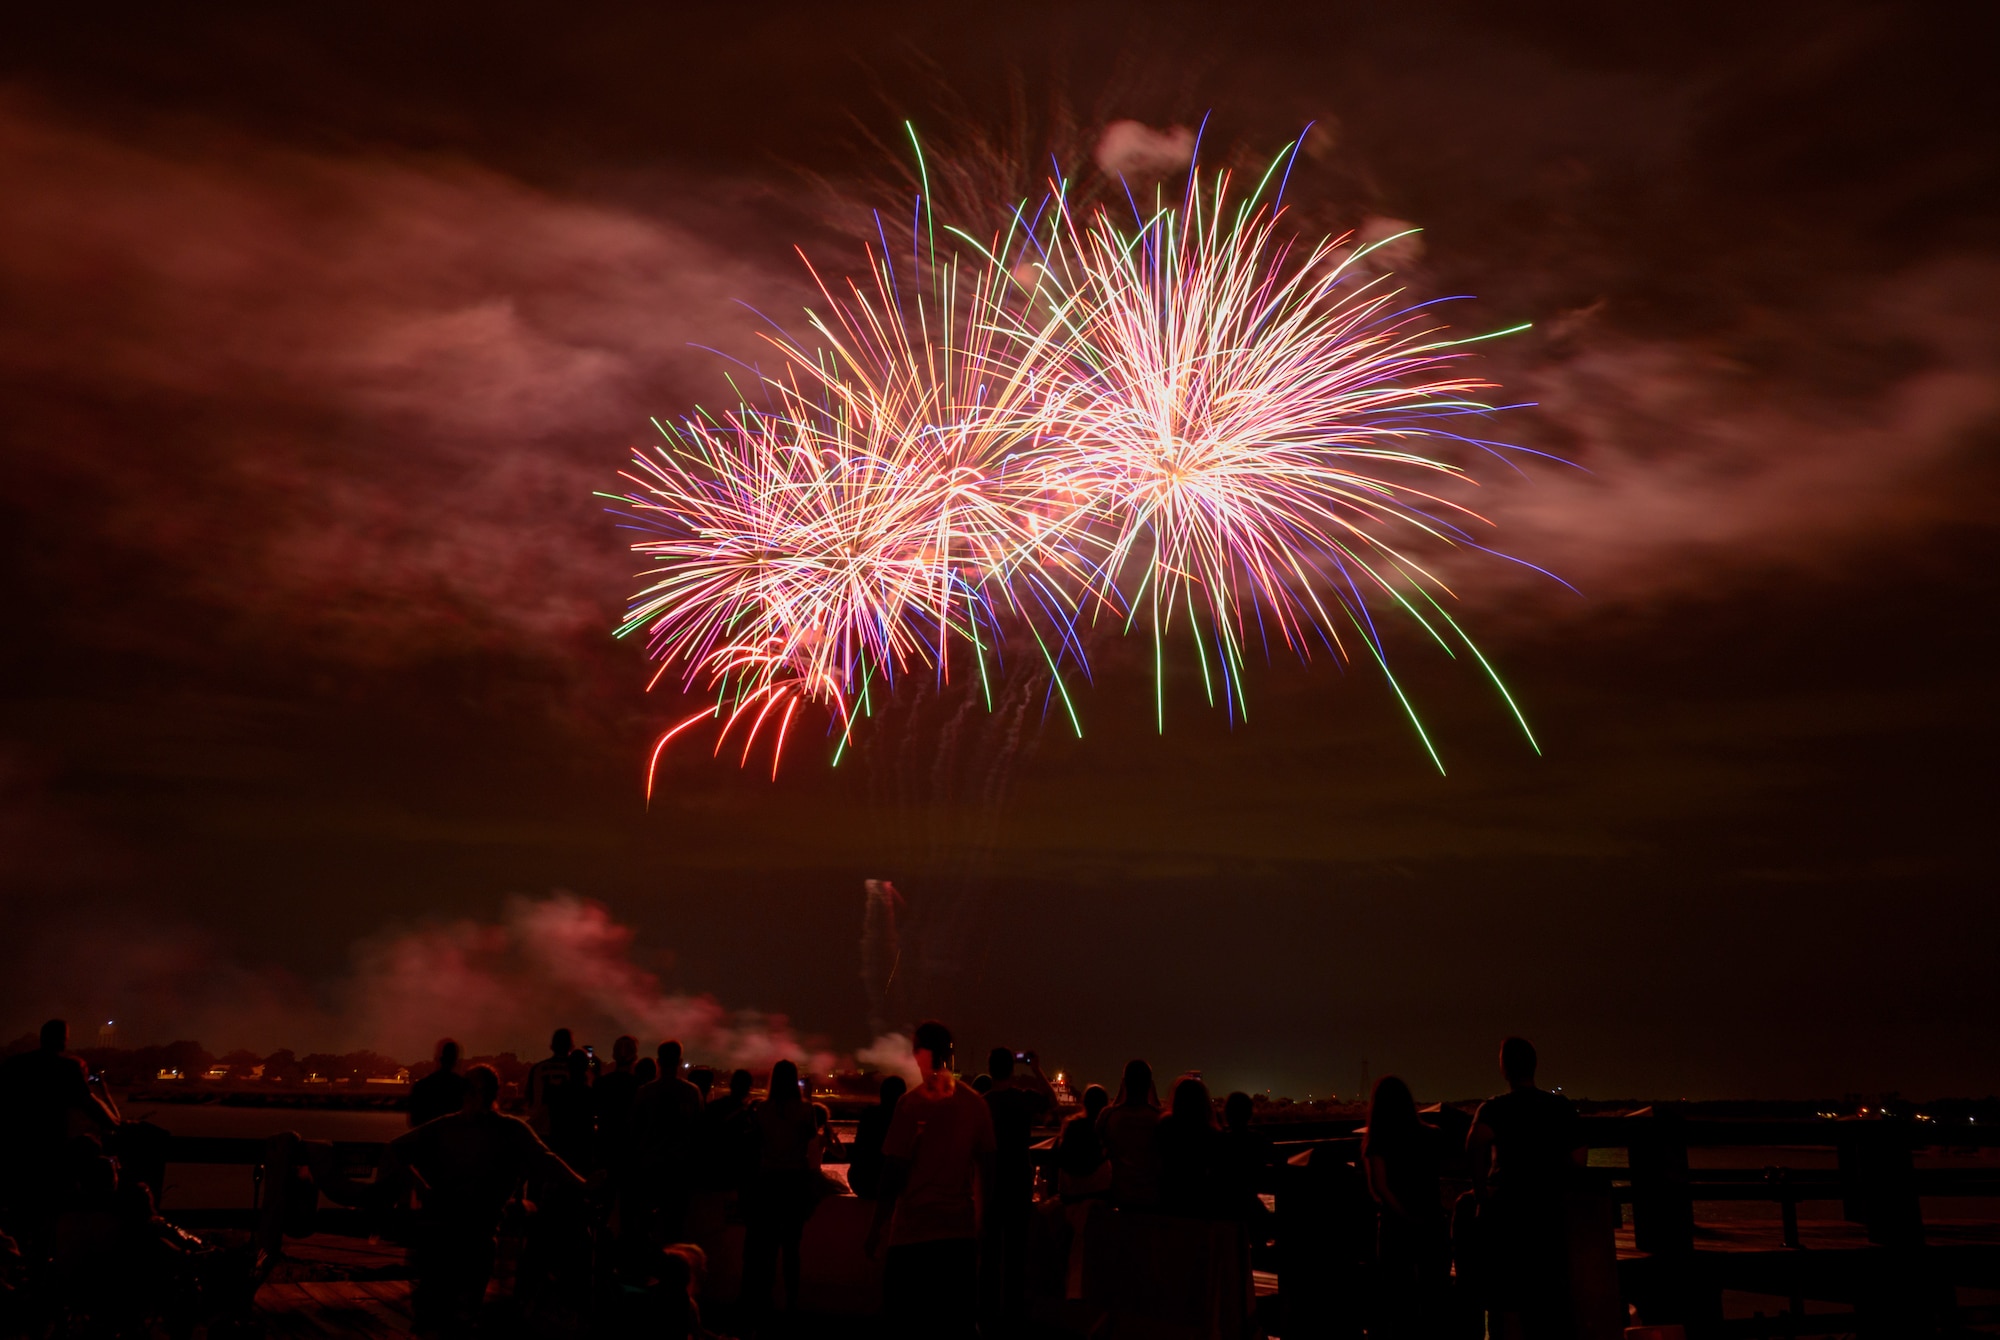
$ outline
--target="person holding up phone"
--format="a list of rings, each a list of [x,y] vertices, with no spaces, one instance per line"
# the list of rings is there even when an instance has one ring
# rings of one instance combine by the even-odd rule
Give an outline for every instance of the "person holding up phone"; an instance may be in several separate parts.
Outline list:
[[[988,1071],[994,1082],[984,1097],[993,1118],[996,1144],[993,1200],[986,1218],[982,1259],[981,1303],[984,1315],[1014,1321],[1025,1312],[1027,1247],[1035,1192],[1035,1169],[1031,1151],[1035,1130],[1052,1112],[1057,1100],[1034,1051],[995,1047],[989,1054]]]

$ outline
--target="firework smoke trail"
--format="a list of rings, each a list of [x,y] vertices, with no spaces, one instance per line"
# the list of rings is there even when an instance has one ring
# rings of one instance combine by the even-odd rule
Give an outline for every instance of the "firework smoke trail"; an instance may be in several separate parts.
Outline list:
[[[902,942],[898,923],[906,904],[892,882],[871,879],[863,883],[866,897],[860,952],[861,974],[870,1006],[870,1030],[878,1037],[903,1024],[908,1011],[901,1006],[908,993],[901,981]]]
[[[1462,437],[1438,430],[1438,419],[1492,411],[1472,396],[1490,384],[1451,371],[1466,340],[1446,340],[1425,309],[1355,266],[1370,251],[1330,238],[1303,249],[1281,229],[1282,202],[1264,199],[1272,174],[1245,196],[1232,198],[1230,174],[1191,171],[1185,197],[1123,226],[1108,208],[1081,216],[1056,194],[1038,296],[1057,310],[1068,337],[1051,351],[1043,381],[1042,432],[1064,458],[1045,467],[1095,507],[1099,591],[1152,633],[1157,724],[1164,730],[1164,643],[1184,614],[1211,705],[1219,690],[1229,712],[1242,715],[1244,645],[1271,633],[1303,658],[1317,639],[1345,659],[1341,623],[1349,624],[1402,700],[1369,606],[1384,602],[1410,615],[1451,654],[1447,631],[1493,672],[1435,596],[1452,593],[1412,555],[1421,542],[1463,543],[1483,518],[1436,492],[1441,481],[1473,482],[1467,472],[1423,450]],[[1412,708],[1409,715],[1434,762],[1439,759]]]

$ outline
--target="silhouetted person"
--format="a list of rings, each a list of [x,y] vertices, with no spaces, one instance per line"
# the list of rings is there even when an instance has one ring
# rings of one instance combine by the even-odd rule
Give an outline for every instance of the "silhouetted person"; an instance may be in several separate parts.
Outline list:
[[[200,1242],[160,1218],[149,1185],[123,1171],[118,1160],[106,1155],[97,1135],[80,1135],[69,1142],[64,1165],[66,1185],[51,1244],[55,1281],[69,1293],[72,1307],[80,1310],[64,1330],[110,1336],[188,1335],[202,1316],[201,1295],[205,1286],[212,1298],[221,1281],[215,1278],[216,1253],[194,1253]],[[25,1301],[18,1292],[0,1290],[0,1312],[12,1317],[5,1304]]]
[[[770,1310],[773,1272],[782,1254],[787,1313],[795,1313],[799,1307],[800,1245],[805,1222],[816,1200],[810,1152],[818,1129],[813,1105],[804,1100],[795,1063],[782,1059],[773,1066],[766,1100],[751,1111],[750,1121],[757,1143],[756,1173],[745,1192],[744,1296],[752,1317],[761,1321]]]
[[[1374,1087],[1363,1148],[1368,1188],[1378,1206],[1377,1265],[1377,1313],[1369,1334],[1390,1337],[1427,1337],[1439,1328],[1450,1265],[1449,1229],[1440,1187],[1441,1155],[1436,1131],[1422,1122],[1407,1084],[1396,1076],[1384,1075]]]
[[[60,1019],[47,1021],[40,1030],[38,1048],[0,1062],[0,1203],[11,1205],[27,1227],[42,1228],[53,1214],[63,1190],[64,1151],[69,1140],[73,1120],[106,1135],[117,1128],[117,1117],[107,1098],[93,1090],[85,1062],[68,1053],[68,1026]]]
[[[1064,1204],[1072,1204],[1107,1197],[1111,1188],[1112,1169],[1096,1122],[1109,1103],[1111,1095],[1100,1085],[1092,1084],[1084,1092],[1081,1111],[1065,1120],[1057,1148],[1058,1193]]]
[[[814,1174],[812,1194],[816,1200],[830,1194],[839,1194],[842,1189],[841,1184],[824,1173],[824,1164],[828,1155],[840,1151],[841,1143],[837,1130],[833,1126],[832,1111],[826,1104],[815,1101],[808,1104],[813,1114],[814,1135],[809,1148],[809,1164]]]
[[[653,1333],[667,1340],[706,1340],[714,1334],[703,1327],[697,1302],[706,1269],[706,1256],[700,1247],[691,1243],[676,1243],[664,1249],[659,1262],[656,1288],[659,1304],[657,1316],[658,1329]]]
[[[1255,1109],[1250,1095],[1240,1091],[1230,1093],[1224,1102],[1224,1126],[1220,1148],[1220,1182],[1226,1208],[1233,1215],[1243,1220],[1254,1242],[1261,1243],[1269,1240],[1268,1212],[1259,1196],[1268,1170],[1277,1159],[1272,1142],[1251,1124]]]
[[[707,1066],[696,1066],[689,1069],[686,1078],[699,1092],[705,1105],[711,1100],[715,1073],[713,1069]]]
[[[434,1070],[412,1084],[408,1102],[408,1123],[414,1127],[457,1111],[463,1107],[467,1090],[467,1080],[457,1069],[460,1058],[460,1046],[454,1039],[446,1038],[439,1041],[436,1048]]]
[[[637,1107],[641,1084],[637,1039],[623,1034],[613,1041],[612,1066],[601,1074],[591,1086],[597,1126],[596,1163],[607,1171],[610,1190],[617,1208],[616,1235],[620,1264],[629,1270],[642,1269],[639,1263],[645,1259],[650,1219],[642,1172]]]
[[[1111,1199],[1122,1207],[1153,1208],[1159,1204],[1159,1163],[1155,1129],[1162,1116],[1150,1066],[1145,1061],[1135,1059],[1127,1064],[1117,1097],[1098,1119],[1098,1131],[1112,1165]]]
[[[638,1043],[631,1035],[622,1035],[613,1042],[613,1066],[597,1078],[593,1085],[601,1151],[606,1167],[616,1169],[630,1164],[636,1152],[637,1097],[641,1086],[637,1071]]]
[[[1510,1036],[1501,1046],[1500,1065],[1510,1091],[1480,1105],[1466,1144],[1475,1194],[1479,1197],[1478,1239],[1485,1260],[1491,1335],[1536,1340],[1569,1335],[1573,1330],[1567,1293],[1567,1240],[1564,1199],[1586,1157],[1580,1127],[1570,1101],[1535,1087],[1536,1053],[1526,1040]]]
[[[878,1093],[878,1104],[860,1113],[848,1167],[848,1186],[859,1197],[870,1200],[877,1199],[880,1185],[883,1143],[896,1107],[909,1086],[901,1076],[891,1075],[882,1079]]]
[[[990,1181],[995,1142],[992,1119],[984,1099],[950,1074],[953,1038],[944,1024],[928,1020],[916,1029],[912,1043],[921,1083],[898,1101],[885,1142],[881,1192],[865,1248],[872,1259],[887,1246],[883,1285],[885,1314],[895,1334],[911,1337],[973,1336],[976,1332],[974,1305],[977,1282],[979,1222],[976,1196],[982,1180]]]
[[[542,1184],[580,1186],[583,1180],[522,1121],[496,1111],[499,1077],[489,1066],[477,1065],[467,1073],[468,1093],[461,1111],[421,1125],[390,1142],[388,1163],[415,1175],[422,1204],[419,1239],[411,1256],[416,1278],[412,1308],[426,1324],[453,1327],[472,1319],[492,1271],[496,1232],[502,1210],[530,1177]]]
[[[678,1040],[665,1040],[657,1047],[659,1077],[638,1092],[637,1129],[644,1179],[653,1214],[655,1232],[668,1243],[682,1237],[690,1205],[702,1132],[703,1102],[700,1092],[681,1076],[683,1048]]]
[[[697,1186],[707,1190],[739,1190],[747,1180],[748,1151],[754,1155],[753,1136],[748,1123],[753,1078],[748,1070],[739,1068],[731,1073],[726,1091],[705,1106],[698,1149]]]
[[[647,1084],[654,1082],[659,1077],[659,1066],[653,1057],[642,1057],[636,1062],[633,1073],[639,1087],[643,1088]]]
[[[529,1067],[523,1091],[529,1124],[546,1139],[550,1133],[549,1105],[552,1094],[570,1083],[571,1073],[569,1059],[574,1047],[571,1029],[558,1027],[552,1035],[550,1045],[551,1055]]]
[[[1181,1077],[1174,1086],[1170,1112],[1158,1121],[1154,1134],[1159,1160],[1160,1205],[1168,1212],[1187,1216],[1214,1216],[1222,1209],[1221,1176],[1222,1138],[1216,1124],[1213,1101],[1202,1079],[1190,1073]]]
[[[1036,1053],[996,1046],[989,1054],[990,1086],[983,1096],[993,1120],[995,1139],[993,1194],[986,1208],[982,1261],[984,1305],[989,1314],[1017,1320],[1026,1306],[1026,1256],[1033,1206],[1035,1169],[1030,1150],[1036,1127],[1055,1105],[1054,1091],[1042,1073]],[[1027,1072],[1018,1071],[1017,1061],[1027,1063]]]
[[[597,1166],[597,1099],[593,1085],[592,1057],[584,1050],[574,1049],[566,1057],[567,1082],[548,1088],[546,1103],[548,1128],[547,1143],[575,1169],[595,1170]]]

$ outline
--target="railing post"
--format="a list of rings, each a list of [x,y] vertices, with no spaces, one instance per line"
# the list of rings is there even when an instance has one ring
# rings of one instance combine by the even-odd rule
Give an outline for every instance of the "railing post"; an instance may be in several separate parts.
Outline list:
[[[1848,1122],[1837,1145],[1843,1196],[1843,1217],[1864,1225],[1871,1244],[1896,1247],[1922,1246],[1925,1238],[1910,1135],[1902,1122]]]
[[[1772,1188],[1781,1210],[1782,1238],[1785,1247],[1794,1250],[1803,1249],[1799,1231],[1796,1191],[1791,1181],[1791,1170],[1787,1167],[1767,1166],[1765,1170],[1765,1182]]]
[[[1638,1250],[1651,1254],[1676,1256],[1691,1253],[1694,1247],[1694,1223],[1685,1125],[1677,1104],[1658,1104],[1631,1117],[1637,1128],[1628,1148],[1632,1189],[1634,1242]]]
[[[1633,1113],[1634,1133],[1628,1144],[1634,1213],[1634,1245],[1651,1258],[1645,1273],[1651,1283],[1641,1307],[1645,1321],[1680,1323],[1692,1334],[1710,1333],[1721,1323],[1721,1293],[1709,1278],[1695,1252],[1693,1200],[1688,1158],[1688,1136],[1680,1105],[1664,1103]]]

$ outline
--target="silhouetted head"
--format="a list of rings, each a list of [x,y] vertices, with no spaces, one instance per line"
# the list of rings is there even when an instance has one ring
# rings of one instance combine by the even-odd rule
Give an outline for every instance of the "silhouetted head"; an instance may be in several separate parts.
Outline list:
[[[1224,1105],[1224,1120],[1228,1128],[1233,1131],[1240,1131],[1248,1128],[1254,1109],[1253,1101],[1248,1093],[1241,1091],[1234,1091],[1227,1096]]]
[[[67,1022],[61,1019],[50,1019],[42,1025],[39,1032],[39,1044],[42,1051],[61,1053],[68,1049],[69,1032]]]
[[[693,1084],[706,1101],[712,1090],[715,1073],[709,1066],[698,1066],[691,1069],[687,1075],[688,1081]]]
[[[1083,1110],[1089,1118],[1094,1119],[1110,1104],[1110,1095],[1102,1085],[1092,1084],[1087,1087],[1083,1096]]]
[[[471,1107],[490,1109],[497,1103],[500,1089],[499,1076],[492,1066],[477,1063],[465,1073],[468,1084],[466,1106]]]
[[[776,1106],[789,1107],[802,1101],[799,1072],[795,1063],[788,1059],[782,1059],[773,1064],[768,1091],[768,1100]]]
[[[1537,1055],[1533,1046],[1525,1039],[1518,1037],[1509,1037],[1503,1042],[1500,1052],[1500,1067],[1503,1075],[1511,1087],[1533,1084],[1537,1066]]]
[[[657,1049],[658,1063],[662,1077],[674,1078],[679,1077],[684,1057],[683,1045],[676,1039],[668,1039],[660,1043]]]
[[[973,1090],[982,1096],[991,1091],[994,1085],[994,1081],[991,1075],[983,1073],[974,1077],[970,1084]]]
[[[650,1083],[659,1077],[659,1067],[652,1057],[644,1057],[639,1059],[633,1068],[633,1074],[636,1081],[642,1085]]]
[[[638,1054],[638,1044],[636,1039],[630,1035],[621,1035],[614,1041],[612,1054],[615,1067],[622,1069],[628,1069],[636,1062]]]
[[[953,1055],[953,1038],[950,1028],[937,1020],[927,1020],[917,1026],[912,1039],[913,1052],[922,1077],[927,1082],[934,1073],[949,1071]]]
[[[753,1077],[750,1071],[740,1068],[732,1072],[729,1084],[729,1095],[742,1101],[747,1099],[753,1087]]]
[[[1421,1126],[1413,1096],[1407,1084],[1396,1075],[1384,1075],[1375,1083],[1368,1114],[1368,1128],[1365,1144],[1372,1151],[1376,1146],[1389,1147],[1420,1131]]]
[[[1213,1102],[1204,1082],[1196,1075],[1186,1074],[1176,1082],[1172,1095],[1172,1114],[1178,1121],[1211,1127],[1215,1125]]]
[[[907,1083],[900,1075],[889,1075],[882,1080],[878,1093],[881,1106],[892,1109],[901,1097],[907,1092]]]
[[[450,1072],[456,1070],[461,1056],[460,1046],[454,1039],[444,1038],[437,1043],[435,1051],[436,1069],[440,1072]]]
[[[592,1077],[591,1064],[592,1058],[582,1049],[573,1049],[564,1057],[567,1071],[573,1083],[588,1085]]]
[[[996,1047],[989,1052],[988,1072],[996,1082],[1005,1081],[1012,1076],[1016,1063],[1014,1053],[1010,1048]]]
[[[658,1288],[671,1297],[692,1299],[695,1289],[694,1271],[688,1259],[672,1248],[667,1248],[662,1254],[657,1272]]]
[[[666,1289],[685,1288],[691,1297],[701,1292],[706,1270],[706,1257],[702,1247],[692,1243],[676,1243],[663,1249],[659,1275],[661,1286]]]
[[[1134,1059],[1127,1064],[1115,1102],[1116,1106],[1148,1106],[1156,1109],[1160,1106],[1150,1066],[1144,1060]]]
[[[559,1058],[567,1057],[573,1049],[573,1039],[571,1030],[565,1027],[556,1029],[551,1036],[550,1047],[552,1055]]]

